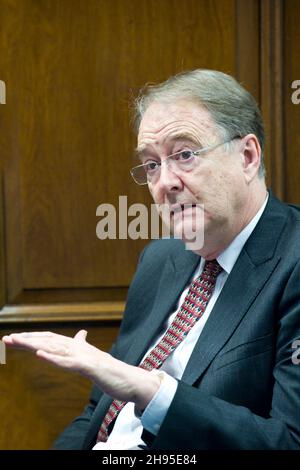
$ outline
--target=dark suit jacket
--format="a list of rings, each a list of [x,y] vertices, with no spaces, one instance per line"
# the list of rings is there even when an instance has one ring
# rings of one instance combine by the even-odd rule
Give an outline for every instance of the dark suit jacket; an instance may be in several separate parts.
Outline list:
[[[158,434],[149,445],[153,449],[300,449],[300,366],[292,363],[293,341],[300,338],[300,207],[284,205],[270,194],[267,206],[258,224],[245,245],[228,278],[195,347],[171,405]],[[135,276],[129,291],[127,305],[119,336],[112,353],[118,358],[133,365],[138,364],[153,338],[157,335],[164,320],[175,307],[177,299],[189,281],[199,261],[199,257],[186,249],[180,240],[159,240],[149,244],[143,253]],[[93,447],[99,427],[112,399],[95,388],[92,392],[90,403],[82,414],[64,432],[55,443],[56,449],[87,449]]]

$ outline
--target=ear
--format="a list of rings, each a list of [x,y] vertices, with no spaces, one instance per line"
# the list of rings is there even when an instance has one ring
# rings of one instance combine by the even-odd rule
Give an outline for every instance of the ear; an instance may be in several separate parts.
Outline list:
[[[245,177],[247,182],[251,182],[258,173],[261,161],[261,148],[257,138],[254,134],[249,134],[242,139],[242,144],[241,153],[243,160],[243,169]]]

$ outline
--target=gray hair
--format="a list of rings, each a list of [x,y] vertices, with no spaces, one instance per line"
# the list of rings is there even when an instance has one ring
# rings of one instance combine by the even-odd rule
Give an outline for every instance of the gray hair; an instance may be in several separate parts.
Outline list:
[[[263,154],[264,150],[264,126],[260,110],[253,96],[240,84],[231,76],[218,71],[202,69],[184,72],[171,77],[163,83],[156,85],[146,85],[141,91],[134,103],[134,126],[137,133],[141,120],[149,105],[155,102],[173,102],[182,99],[186,99],[198,102],[209,111],[222,137],[226,140],[238,136],[242,137],[250,133],[255,134],[258,139],[261,149],[261,163],[259,171],[259,176],[264,177],[265,171]]]

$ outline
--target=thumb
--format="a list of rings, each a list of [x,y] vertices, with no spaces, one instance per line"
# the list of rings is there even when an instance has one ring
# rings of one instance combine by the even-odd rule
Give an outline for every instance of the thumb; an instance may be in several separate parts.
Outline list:
[[[85,330],[81,330],[79,331],[78,331],[74,337],[75,340],[81,341],[85,341],[87,336],[87,331]]]

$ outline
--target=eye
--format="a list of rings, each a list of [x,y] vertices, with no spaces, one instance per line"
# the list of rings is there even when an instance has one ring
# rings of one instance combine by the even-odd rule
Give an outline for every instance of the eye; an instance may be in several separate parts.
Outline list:
[[[155,161],[148,161],[148,162],[144,164],[144,166],[146,173],[152,173],[156,171],[160,168],[160,163]]]
[[[178,155],[177,160],[184,162],[184,161],[188,161],[194,157],[194,153],[193,152],[189,150],[187,150],[180,152]]]

